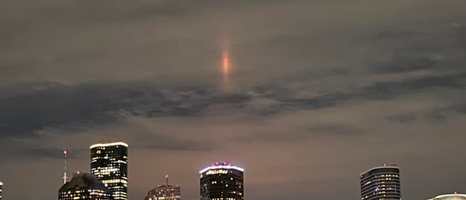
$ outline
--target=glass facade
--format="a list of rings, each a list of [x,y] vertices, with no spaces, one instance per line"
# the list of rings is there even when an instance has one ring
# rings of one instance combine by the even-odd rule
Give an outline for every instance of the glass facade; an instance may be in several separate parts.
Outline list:
[[[394,166],[388,166],[384,165],[384,166],[374,168],[360,175],[360,179],[361,197],[362,200],[401,200],[401,192],[400,175],[400,171],[398,167]]]
[[[199,172],[200,176],[200,190],[201,200],[244,200],[244,169],[232,165],[228,163],[217,163]]]
[[[59,196],[58,200],[111,200],[113,199],[110,192],[104,185],[101,181],[97,180],[95,176],[87,173],[81,174],[74,174],[74,175],[71,181],[66,183],[60,188],[58,196]]]
[[[91,173],[95,175],[97,179],[102,181],[112,194],[114,200],[127,200],[128,198],[127,190],[128,184],[128,144],[121,142],[117,142],[115,143],[97,144],[90,146],[91,152]]]
[[[181,198],[181,193],[180,188],[178,185],[174,186],[170,185],[160,185],[155,188],[149,191],[147,196],[146,196],[145,200],[180,200]]]

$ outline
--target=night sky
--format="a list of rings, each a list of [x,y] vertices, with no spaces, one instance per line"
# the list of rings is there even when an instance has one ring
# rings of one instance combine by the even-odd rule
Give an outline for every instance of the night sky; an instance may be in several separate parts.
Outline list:
[[[102,142],[123,141],[129,144],[129,200],[142,200],[148,190],[164,182],[165,175],[170,173],[170,183],[182,185],[182,199],[189,200],[199,199],[199,170],[217,161],[228,161],[245,168],[245,200],[310,200],[359,199],[359,174],[374,166],[396,163],[401,169],[403,200],[422,200],[446,193],[466,192],[466,164],[464,147],[466,124],[466,2],[462,0],[31,0],[0,0],[0,179],[4,184],[4,200],[46,200],[57,199],[59,189],[63,183],[63,149],[69,149],[68,172],[90,172],[90,145]]]

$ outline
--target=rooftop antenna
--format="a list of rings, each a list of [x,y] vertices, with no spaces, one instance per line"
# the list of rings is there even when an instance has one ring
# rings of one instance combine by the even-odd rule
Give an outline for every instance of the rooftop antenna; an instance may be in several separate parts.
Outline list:
[[[166,177],[166,185],[168,188],[169,184],[169,175],[166,175],[165,179]]]
[[[64,175],[63,180],[64,178],[64,184],[66,184],[68,176],[67,178],[67,157],[68,151],[66,150],[64,150],[64,157],[65,159],[64,164],[65,162],[64,169]]]

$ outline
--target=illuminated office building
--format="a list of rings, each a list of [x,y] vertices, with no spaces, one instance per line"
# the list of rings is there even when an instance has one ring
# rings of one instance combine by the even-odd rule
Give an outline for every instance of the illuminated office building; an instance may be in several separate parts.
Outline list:
[[[3,192],[3,184],[4,183],[0,182],[0,200],[2,200],[3,196],[2,198]]]
[[[179,200],[181,199],[181,195],[180,186],[176,185],[169,185],[168,182],[168,176],[167,174],[166,180],[166,184],[162,185],[159,185],[155,188],[149,191],[146,197],[145,196],[145,200]]]
[[[434,198],[428,200],[466,200],[466,196],[465,194],[461,194],[453,193],[455,194],[451,194],[441,195]]]
[[[101,181],[97,180],[97,179],[93,174],[85,173],[75,173],[70,181],[63,185],[59,190],[58,196],[58,200],[112,200],[111,194],[110,192]]]
[[[121,142],[114,142],[116,143],[95,144],[90,147],[91,151],[91,173],[95,175],[99,181],[100,179],[110,191],[114,200],[127,200],[128,196],[127,192],[128,182],[128,162],[127,164],[128,156],[128,144]]]
[[[201,200],[244,200],[244,169],[230,164],[225,162],[226,163],[217,163],[200,171],[200,190]]]
[[[385,166],[376,167],[369,170],[365,172],[360,175],[361,199],[364,200],[401,200],[400,170],[397,166],[383,165]]]

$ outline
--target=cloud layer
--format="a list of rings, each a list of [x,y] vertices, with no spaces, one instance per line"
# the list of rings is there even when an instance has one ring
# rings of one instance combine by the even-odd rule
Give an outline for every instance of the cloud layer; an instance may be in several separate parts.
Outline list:
[[[236,1],[100,0],[81,0],[77,1],[37,0],[32,2],[0,1],[0,160],[0,179],[5,185],[5,197],[11,199],[35,198],[41,200],[55,198],[61,182],[63,164],[62,149],[70,150],[69,171],[89,171],[89,146],[96,142],[122,140],[130,144],[130,199],[141,199],[169,173],[175,182],[182,186],[183,198],[191,199],[198,198],[198,170],[216,161],[228,160],[246,168],[246,198],[251,199],[316,199],[359,198],[359,173],[382,163],[396,163],[402,168],[402,192],[405,199],[426,199],[443,193],[460,192],[465,185],[463,174],[466,163],[461,160],[466,115],[466,83],[465,52],[466,16],[462,8],[466,6],[462,0],[434,1],[415,0],[355,2],[339,0],[335,1],[274,1],[244,0]],[[226,51],[230,57],[231,73],[222,74],[222,60]],[[19,191],[23,183],[23,179],[37,186],[29,194]]]

